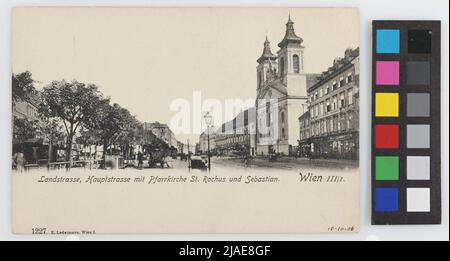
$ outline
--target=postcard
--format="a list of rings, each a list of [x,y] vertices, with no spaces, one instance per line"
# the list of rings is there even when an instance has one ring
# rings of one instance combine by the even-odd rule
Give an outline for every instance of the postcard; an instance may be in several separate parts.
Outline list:
[[[17,7],[12,10],[12,130],[11,161],[12,193],[12,225],[14,233],[66,235],[160,233],[350,233],[359,231],[359,14],[357,8],[215,8],[79,7]]]

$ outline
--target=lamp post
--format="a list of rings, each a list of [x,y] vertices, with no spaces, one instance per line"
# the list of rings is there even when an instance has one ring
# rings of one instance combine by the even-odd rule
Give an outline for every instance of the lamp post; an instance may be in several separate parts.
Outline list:
[[[189,139],[187,139],[187,154],[190,155],[190,148]]]
[[[211,165],[210,161],[211,157],[210,152],[210,132],[209,130],[212,123],[212,115],[208,112],[207,112],[204,117],[206,125],[207,125],[207,139],[208,161],[208,168],[209,172],[211,169]]]

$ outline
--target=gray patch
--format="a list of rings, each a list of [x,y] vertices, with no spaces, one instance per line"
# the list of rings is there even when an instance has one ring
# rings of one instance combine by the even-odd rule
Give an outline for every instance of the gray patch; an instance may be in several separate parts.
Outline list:
[[[428,156],[407,156],[407,179],[410,180],[429,180],[430,178],[430,157]]]
[[[407,96],[407,116],[410,117],[429,117],[430,115],[430,94],[428,93],[408,93]]]
[[[430,83],[430,63],[427,61],[419,61],[421,62],[413,61],[415,62],[411,61],[407,63],[407,84],[410,85],[429,85]]]
[[[430,125],[424,124],[422,125],[416,124],[412,125],[407,125],[407,148],[429,148],[430,146]]]

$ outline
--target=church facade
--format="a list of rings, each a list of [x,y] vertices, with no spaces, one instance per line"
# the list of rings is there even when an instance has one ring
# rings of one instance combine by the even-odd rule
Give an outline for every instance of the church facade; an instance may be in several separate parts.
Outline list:
[[[262,55],[257,60],[258,64],[256,68],[257,72],[257,97],[255,102],[257,123],[256,146],[256,155],[266,155],[270,153],[279,153],[283,155],[293,155],[297,150],[300,130],[299,129],[298,117],[308,110],[307,103],[308,99],[307,90],[317,76],[314,74],[306,74],[304,71],[304,54],[305,48],[302,38],[296,35],[294,28],[294,23],[289,16],[286,26],[285,36],[278,45],[279,49],[276,54],[273,54],[270,47],[270,43],[266,37]]]

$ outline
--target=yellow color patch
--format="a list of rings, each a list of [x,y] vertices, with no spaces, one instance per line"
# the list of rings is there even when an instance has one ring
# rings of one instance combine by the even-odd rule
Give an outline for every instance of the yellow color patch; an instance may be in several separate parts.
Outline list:
[[[375,100],[376,100],[375,109],[375,116],[378,117],[398,117],[399,115],[399,94],[397,93],[376,93]]]

